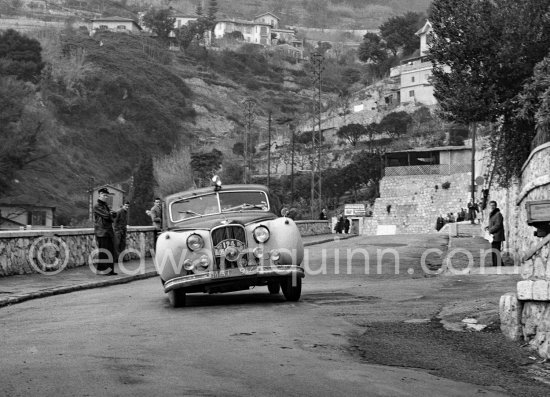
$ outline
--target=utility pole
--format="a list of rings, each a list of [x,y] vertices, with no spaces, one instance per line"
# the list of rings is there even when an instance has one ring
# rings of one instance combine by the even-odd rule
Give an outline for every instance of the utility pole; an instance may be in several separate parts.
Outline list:
[[[269,113],[268,122],[268,151],[267,172],[267,184],[268,190],[270,187],[270,176],[271,156],[271,131],[272,113],[270,109]]]
[[[250,135],[252,127],[253,122],[255,117],[254,111],[255,107],[255,101],[251,98],[247,98],[242,102],[244,110],[245,123],[244,150],[243,181],[245,184],[249,182],[248,174],[250,170],[249,157],[249,147]]]
[[[89,220],[93,222],[93,205],[94,205],[93,201],[93,197],[94,181],[95,183],[94,177],[90,177],[89,180],[88,194],[89,208]]]
[[[319,212],[322,207],[322,182],[321,161],[322,155],[321,151],[322,143],[322,132],[321,123],[322,103],[321,101],[322,87],[323,58],[322,54],[315,52],[310,55],[310,60],[313,67],[313,77],[314,95],[313,99],[314,107],[313,115],[312,144],[312,151],[311,200],[311,219],[315,219],[315,202],[317,201]],[[316,134],[315,128],[319,129]]]
[[[472,203],[476,203],[475,196],[475,156],[476,148],[475,144],[476,136],[476,130],[477,124],[475,123],[471,123],[470,127],[472,132],[472,145],[471,166],[471,195]]]
[[[291,131],[291,137],[292,141],[291,145],[292,149],[291,154],[291,206],[293,206],[294,202],[294,166],[295,146],[295,131],[292,125],[290,124],[289,123],[289,127]]]

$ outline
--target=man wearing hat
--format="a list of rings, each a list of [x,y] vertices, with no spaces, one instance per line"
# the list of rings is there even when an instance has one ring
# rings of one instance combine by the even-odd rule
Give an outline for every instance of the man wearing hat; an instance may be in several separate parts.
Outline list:
[[[98,257],[97,270],[99,274],[108,275],[114,275],[118,274],[114,270],[114,260],[115,256],[114,241],[113,220],[116,213],[111,211],[107,203],[107,199],[110,193],[107,188],[100,188],[98,191],[98,202],[93,206],[94,222],[94,229],[97,245],[100,251]]]

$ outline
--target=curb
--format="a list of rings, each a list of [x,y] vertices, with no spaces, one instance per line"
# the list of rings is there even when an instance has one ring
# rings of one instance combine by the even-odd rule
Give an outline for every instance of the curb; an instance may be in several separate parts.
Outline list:
[[[106,287],[116,285],[128,283],[134,281],[151,278],[158,276],[157,270],[153,270],[140,274],[129,276],[124,276],[112,279],[99,281],[94,281],[86,283],[52,288],[30,293],[16,295],[5,298],[0,298],[0,308],[30,300],[42,298],[79,291],[90,289]],[[307,243],[304,243],[304,247],[314,245],[356,237],[359,235],[349,235],[341,236],[336,235],[333,237],[328,237],[320,240]]]
[[[138,280],[154,277],[158,275],[157,270],[131,276],[124,276],[119,278],[101,281],[97,281],[81,284],[74,284],[76,285],[58,287],[25,294],[17,295],[2,299],[0,299],[0,308],[29,300],[42,298],[84,290],[104,287],[127,283]]]

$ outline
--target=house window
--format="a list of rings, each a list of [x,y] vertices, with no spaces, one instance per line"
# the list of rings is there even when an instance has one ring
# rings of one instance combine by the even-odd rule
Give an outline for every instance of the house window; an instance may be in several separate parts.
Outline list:
[[[415,94],[414,90],[410,90],[409,93],[409,97],[414,97],[415,95]]]
[[[31,224],[32,225],[46,226],[46,211],[32,211]]]
[[[183,21],[179,20],[177,22],[177,28],[180,28],[181,26],[181,22]]]
[[[118,24],[117,29],[121,30],[125,30],[126,28],[126,26],[124,25],[119,25]]]
[[[261,31],[260,29],[261,35],[265,35],[263,36],[267,35],[267,28],[265,27],[261,27]]]
[[[101,30],[108,30],[108,26],[106,25],[100,25],[99,28]]]
[[[411,82],[415,82],[415,78],[413,75],[411,78]]]

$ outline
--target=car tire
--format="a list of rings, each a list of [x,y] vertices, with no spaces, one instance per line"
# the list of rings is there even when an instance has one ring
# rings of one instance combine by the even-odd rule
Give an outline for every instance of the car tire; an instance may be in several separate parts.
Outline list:
[[[281,286],[283,294],[287,301],[297,301],[300,299],[302,286],[302,282],[301,277],[289,276],[281,280]]]
[[[186,294],[184,290],[180,289],[176,289],[168,292],[168,298],[171,305],[171,306],[175,308],[180,307],[184,307],[186,304]]]
[[[268,289],[270,294],[276,295],[274,294],[279,294],[281,288],[280,283],[280,282],[276,280],[274,281],[269,281],[267,284]]]

